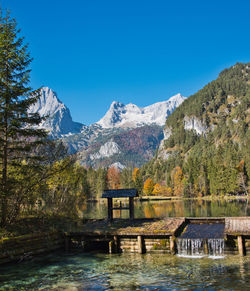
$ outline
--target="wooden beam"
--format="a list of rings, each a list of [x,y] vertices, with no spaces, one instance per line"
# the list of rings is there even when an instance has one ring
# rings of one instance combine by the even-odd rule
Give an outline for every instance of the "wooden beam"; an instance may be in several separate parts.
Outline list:
[[[129,205],[130,219],[133,220],[134,218],[134,201],[133,197],[129,197]]]
[[[110,254],[114,253],[114,242],[113,241],[109,241],[109,252]]]
[[[137,235],[137,241],[138,249],[138,253],[142,254],[144,252],[143,247],[143,238],[140,234],[138,237]]]
[[[119,239],[117,235],[115,235],[114,238],[114,251],[115,253],[119,253]]]
[[[175,254],[176,250],[175,245],[175,240],[174,236],[170,236],[169,241],[170,239],[170,250],[171,254]]]
[[[244,256],[244,241],[242,236],[240,234],[237,238],[238,244],[238,248],[239,254],[240,256]]]
[[[108,220],[112,221],[113,219],[113,212],[112,207],[113,203],[112,198],[107,198],[108,200]]]

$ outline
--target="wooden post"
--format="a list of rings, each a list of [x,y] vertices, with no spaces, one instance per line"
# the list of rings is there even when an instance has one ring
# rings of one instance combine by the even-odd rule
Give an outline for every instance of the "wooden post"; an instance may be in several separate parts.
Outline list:
[[[109,252],[111,255],[114,251],[114,245],[113,241],[109,241]]]
[[[237,238],[238,242],[238,248],[239,254],[240,256],[244,256],[244,251],[243,238],[240,234]]]
[[[137,236],[138,251],[138,253],[142,254],[143,252],[143,239],[141,235]]]
[[[134,218],[134,203],[133,199],[134,201],[133,197],[129,197],[129,207],[130,219],[133,220]]]
[[[108,220],[112,221],[113,219],[113,211],[112,206],[113,208],[112,198],[107,198],[108,200]]]
[[[170,250],[171,254],[175,254],[175,243],[174,236],[170,236]]]
[[[119,240],[117,235],[115,235],[114,238],[114,252],[117,253],[119,252]]]

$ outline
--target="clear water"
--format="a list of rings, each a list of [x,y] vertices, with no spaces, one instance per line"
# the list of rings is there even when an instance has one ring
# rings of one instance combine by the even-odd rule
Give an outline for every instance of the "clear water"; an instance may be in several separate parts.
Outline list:
[[[187,200],[165,201],[146,201],[142,202],[138,201],[135,202],[135,218],[171,217],[229,217],[246,216],[250,216],[250,205],[247,199],[229,200],[218,200],[212,201],[192,199]],[[102,202],[92,203],[87,203],[82,206],[82,214],[84,218],[90,218],[94,219],[105,218],[107,217],[107,207],[106,200]],[[118,210],[114,210],[114,218],[129,218],[129,212],[125,210],[122,211]],[[127,203],[125,201],[121,203]]]
[[[67,255],[62,253],[46,256],[34,259],[36,260],[0,268],[0,290],[100,290],[249,290],[250,286],[250,257],[228,256],[224,258],[215,260],[207,257],[197,259],[193,258],[185,258],[169,255],[146,254],[142,255],[136,254],[73,254]]]

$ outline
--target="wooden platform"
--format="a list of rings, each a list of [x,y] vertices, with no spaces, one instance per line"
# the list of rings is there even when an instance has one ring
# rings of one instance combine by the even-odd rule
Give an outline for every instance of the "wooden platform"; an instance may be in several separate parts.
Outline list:
[[[85,235],[136,235],[174,235],[176,232],[185,221],[185,218],[166,218],[164,219],[136,219],[132,221],[123,219],[116,219],[111,223],[106,220],[96,220],[88,222],[84,224],[81,233]]]

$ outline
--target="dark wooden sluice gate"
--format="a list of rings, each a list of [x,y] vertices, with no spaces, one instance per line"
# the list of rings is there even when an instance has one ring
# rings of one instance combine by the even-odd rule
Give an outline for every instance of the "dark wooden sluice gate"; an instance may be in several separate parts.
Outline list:
[[[138,193],[137,189],[116,189],[114,190],[104,190],[103,195],[102,193],[102,198],[107,198],[108,202],[108,220],[111,221],[113,220],[113,210],[129,210],[129,217],[132,221],[134,218],[134,197],[138,197]],[[113,198],[129,198],[129,207],[123,207],[122,208],[121,203],[119,207],[113,207]]]

